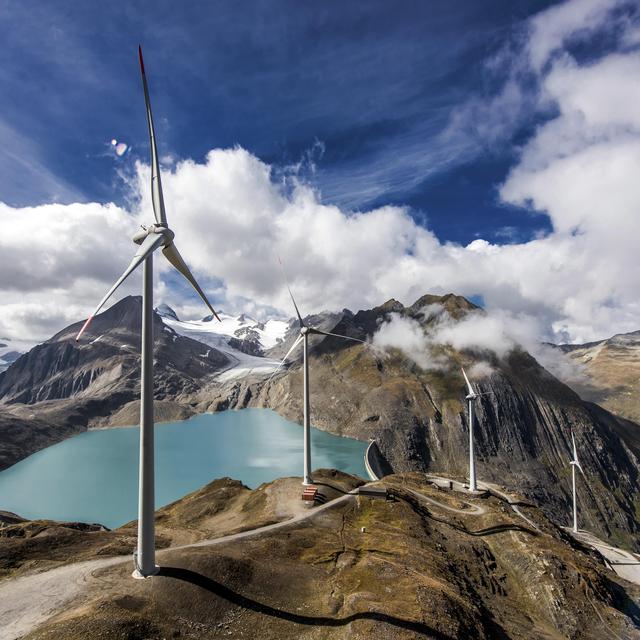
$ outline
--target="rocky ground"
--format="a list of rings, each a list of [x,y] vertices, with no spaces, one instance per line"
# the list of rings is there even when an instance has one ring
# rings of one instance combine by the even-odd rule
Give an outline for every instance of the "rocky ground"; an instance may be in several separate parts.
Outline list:
[[[131,557],[110,559],[111,554],[127,553],[133,548],[132,526],[111,532],[86,530],[49,523],[14,523],[0,529],[1,566],[5,577],[0,583],[0,612],[7,623],[3,638],[12,638],[23,632],[28,639],[125,638],[432,638],[573,639],[637,638],[640,632],[640,591],[608,570],[600,557],[557,528],[535,507],[522,507],[524,519],[496,497],[470,497],[433,488],[420,473],[391,476],[383,483],[395,497],[390,501],[344,494],[362,481],[334,472],[317,473],[322,489],[339,498],[324,507],[304,511],[299,501],[300,479],[281,479],[251,492],[232,480],[220,480],[160,511],[157,522],[163,550],[158,553],[161,574],[144,582],[131,579]],[[28,588],[33,597],[18,614],[14,598]],[[70,561],[94,559],[77,565]]]

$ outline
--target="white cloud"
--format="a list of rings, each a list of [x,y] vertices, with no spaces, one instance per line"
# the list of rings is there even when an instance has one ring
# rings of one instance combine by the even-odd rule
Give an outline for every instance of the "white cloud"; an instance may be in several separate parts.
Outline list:
[[[309,313],[326,309],[367,308],[393,297],[410,304],[425,292],[483,296],[487,308],[497,312],[442,331],[442,338],[462,348],[470,339],[498,352],[519,341],[532,350],[539,339],[585,341],[640,327],[640,265],[637,259],[637,239],[640,233],[640,117],[634,107],[640,97],[640,58],[624,36],[637,28],[617,18],[622,49],[583,62],[571,58],[563,46],[605,28],[614,3],[572,0],[540,14],[531,21],[530,37],[521,55],[538,75],[541,102],[555,109],[555,116],[536,130],[500,189],[503,201],[548,214],[554,231],[531,241],[498,246],[480,238],[466,246],[440,242],[431,231],[415,221],[405,207],[390,206],[354,213],[324,203],[316,190],[291,176],[284,185],[280,173],[242,148],[211,151],[202,164],[189,160],[175,163],[163,176],[168,216],[182,254],[217,303],[231,313],[245,309],[258,316],[267,309],[292,314],[276,256],[283,258],[302,312]],[[3,267],[0,277],[0,335],[46,337],[70,321],[84,317],[128,263],[134,249],[129,239],[137,223],[151,221],[148,166],[137,165],[133,183],[135,205],[130,213],[113,205],[52,205],[22,209],[0,206],[3,233],[0,243]],[[181,315],[202,316],[205,312],[196,297],[174,277],[160,256],[157,299],[176,307]],[[517,108],[523,99],[513,77],[494,103],[500,113]],[[407,326],[407,341],[418,337],[414,326]],[[138,292],[136,280],[121,292]],[[500,126],[495,118],[482,126]]]
[[[614,9],[630,3],[618,0],[571,0],[559,4],[536,15],[529,23],[530,33],[527,47],[531,65],[536,71],[540,71],[554,53],[560,51],[567,42],[578,35],[587,36],[592,32],[602,29],[608,22]]]
[[[70,323],[84,318],[97,303],[131,258],[136,249],[129,239],[136,225],[127,213],[114,205],[82,204],[61,205],[53,204],[27,208],[13,208],[0,203],[0,218],[3,230],[0,236],[0,254],[2,261],[0,272],[0,295],[2,302],[0,317],[0,333],[14,339],[42,340]],[[123,287],[130,292],[133,282]]]
[[[427,370],[439,367],[439,363],[433,359],[428,338],[419,322],[411,318],[400,315],[396,313],[391,313],[386,321],[382,323],[374,335],[371,344],[376,348],[384,350],[391,348],[398,349],[415,362],[423,369]]]

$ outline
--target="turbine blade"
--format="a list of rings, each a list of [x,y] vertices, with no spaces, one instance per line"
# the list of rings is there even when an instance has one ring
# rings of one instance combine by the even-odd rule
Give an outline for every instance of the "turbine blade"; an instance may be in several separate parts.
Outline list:
[[[464,368],[461,368],[465,380],[468,387],[469,393],[471,395],[476,395],[474,390],[473,389],[465,371]]]
[[[573,432],[571,432],[573,451],[573,458],[576,463],[578,463],[578,458],[576,445],[574,436]]]
[[[349,336],[323,331],[315,328],[309,328],[310,333],[336,337],[357,342],[362,344],[366,344],[366,342],[360,339]]]
[[[174,242],[163,248],[163,254],[167,259],[190,283],[205,303],[217,320],[221,322],[221,320],[218,315],[209,302],[206,296],[191,273],[188,267],[182,258]]]
[[[303,339],[302,335],[299,335],[297,339],[294,342],[292,346],[282,360],[276,369],[269,378],[267,382],[270,382],[271,380],[282,367],[285,363],[287,359],[290,355]]]
[[[99,312],[104,305],[117,289],[124,281],[144,260],[144,259],[159,247],[163,241],[164,237],[160,234],[151,233],[145,238],[128,267],[103,298],[94,311],[87,319],[78,333],[75,340],[78,341],[92,320]]]
[[[301,327],[305,326],[304,322],[301,315],[291,290],[284,266],[279,256],[278,255],[278,260],[280,264],[283,274],[284,280],[291,298],[297,315],[299,320],[299,323]]]
[[[158,157],[152,113],[147,82],[144,65],[141,47],[139,45],[139,57],[143,86],[146,108],[146,113],[150,140],[151,160],[151,182],[152,202],[155,218],[158,224],[166,227],[167,223],[161,181]]]

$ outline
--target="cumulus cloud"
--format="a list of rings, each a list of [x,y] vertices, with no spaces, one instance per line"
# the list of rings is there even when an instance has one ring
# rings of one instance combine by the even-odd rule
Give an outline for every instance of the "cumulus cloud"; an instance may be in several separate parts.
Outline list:
[[[637,238],[640,232],[640,182],[636,179],[640,158],[640,117],[634,107],[640,97],[640,55],[635,48],[637,26],[621,8],[627,3],[572,0],[537,15],[528,25],[526,41],[519,53],[520,67],[536,75],[537,103],[553,114],[531,136],[498,192],[505,203],[522,207],[524,215],[549,215],[553,231],[527,242],[491,243],[481,238],[465,246],[442,242],[427,228],[416,221],[407,207],[389,206],[355,212],[326,204],[312,185],[272,167],[242,148],[212,150],[202,162],[184,160],[175,162],[162,174],[168,215],[181,251],[216,304],[231,312],[293,314],[276,257],[281,255],[303,314],[329,309],[367,308],[394,297],[408,305],[426,292],[482,296],[491,314],[441,328],[440,339],[460,348],[474,343],[503,354],[517,342],[532,350],[539,341],[585,341],[640,327],[640,266],[637,259]],[[130,260],[134,248],[129,239],[138,224],[151,222],[148,167],[138,163],[133,171],[131,210],[100,204],[49,205],[22,209],[0,206],[2,260],[0,334],[44,339],[68,322],[85,317]],[[182,316],[201,316],[205,313],[196,297],[159,257],[156,299],[175,306]],[[583,60],[571,56],[567,47],[604,30],[616,29],[620,48]],[[520,109],[524,89],[512,75],[493,103],[505,121],[505,110]],[[420,338],[415,326],[398,324],[408,348]],[[396,327],[383,328],[377,340],[397,341]],[[139,280],[134,279],[121,293],[137,292]],[[485,125],[499,127],[495,119]]]
[[[122,271],[134,253],[134,246],[128,238],[132,235],[135,225],[130,215],[114,205],[93,204],[52,204],[29,208],[13,208],[0,203],[0,218],[3,230],[0,236],[0,255],[3,259],[0,274],[0,294],[2,302],[0,317],[0,334],[14,340],[41,340],[70,323],[85,318],[106,291],[105,286],[116,278],[118,269]],[[132,282],[125,285],[123,292],[131,291]]]
[[[372,345],[376,348],[383,350],[393,348],[402,351],[404,355],[416,362],[424,370],[439,368],[439,362],[432,357],[429,340],[422,326],[417,320],[392,312],[387,319],[382,323],[372,338]]]
[[[540,320],[527,314],[515,314],[499,309],[486,313],[481,310],[468,312],[462,319],[453,319],[442,305],[435,303],[422,310],[422,323],[416,319],[393,312],[388,314],[372,337],[371,343],[373,347],[383,351],[397,349],[425,371],[451,369],[460,365],[450,357],[448,348],[471,355],[474,361],[467,371],[475,380],[491,375],[493,368],[489,361],[495,357],[503,359],[516,349],[528,351],[549,371],[565,382],[583,384],[589,380],[584,365],[568,357],[559,349],[547,343],[541,343],[539,337],[543,330],[540,325]]]
[[[396,313],[389,313],[372,338],[372,346],[384,349],[395,348],[401,351],[425,370],[440,369],[451,364],[443,354],[442,346],[450,347],[456,351],[473,352],[479,359],[477,363],[480,371],[486,374],[490,367],[482,359],[487,352],[502,359],[517,347],[533,351],[538,351],[540,328],[533,317],[525,315],[517,315],[501,310],[486,313],[480,310],[469,312],[460,319],[453,319],[442,305],[433,304],[421,310],[423,321]]]
[[[631,2],[616,0],[573,0],[564,2],[538,14],[531,19],[528,26],[530,31],[527,46],[530,62],[534,70],[539,71],[545,66],[554,55],[562,51],[565,44],[573,39],[584,38],[604,28],[612,29],[616,20],[624,20],[624,14],[616,16],[613,11],[625,5],[630,6]]]

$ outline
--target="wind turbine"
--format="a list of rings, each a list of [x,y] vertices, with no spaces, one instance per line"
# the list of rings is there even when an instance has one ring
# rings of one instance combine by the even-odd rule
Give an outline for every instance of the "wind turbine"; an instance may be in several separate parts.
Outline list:
[[[141,381],[139,490],[138,537],[133,578],[143,578],[156,574],[159,569],[155,563],[155,531],[154,514],[155,508],[154,443],[153,372],[153,254],[160,246],[165,257],[191,284],[216,318],[220,319],[179,253],[174,243],[174,233],[168,227],[164,203],[151,107],[141,48],[138,48],[151,150],[151,191],[155,223],[134,235],[133,241],[140,246],[128,267],[107,293],[83,325],[76,337],[77,342],[91,322],[116,290],[137,267],[143,264],[142,313]]]
[[[331,336],[366,344],[363,340],[339,334],[324,331],[306,324],[301,315],[290,287],[287,281],[286,285],[293,303],[298,318],[299,328],[299,335],[279,365],[270,377],[269,381],[274,377],[300,342],[303,342],[303,485],[313,485],[311,474],[311,451],[309,383],[308,340],[309,335],[318,335]]]
[[[573,458],[570,462],[572,469],[572,481],[573,503],[573,532],[578,534],[577,515],[577,502],[576,479],[576,467],[579,469],[583,476],[585,475],[578,459],[576,444],[573,432],[571,432],[573,452]]]
[[[482,393],[478,393],[472,386],[463,367],[462,372],[468,388],[468,393],[466,397],[468,401],[469,440],[469,490],[474,492],[477,491],[474,448],[474,411],[476,399],[482,395],[486,395],[491,392]]]

